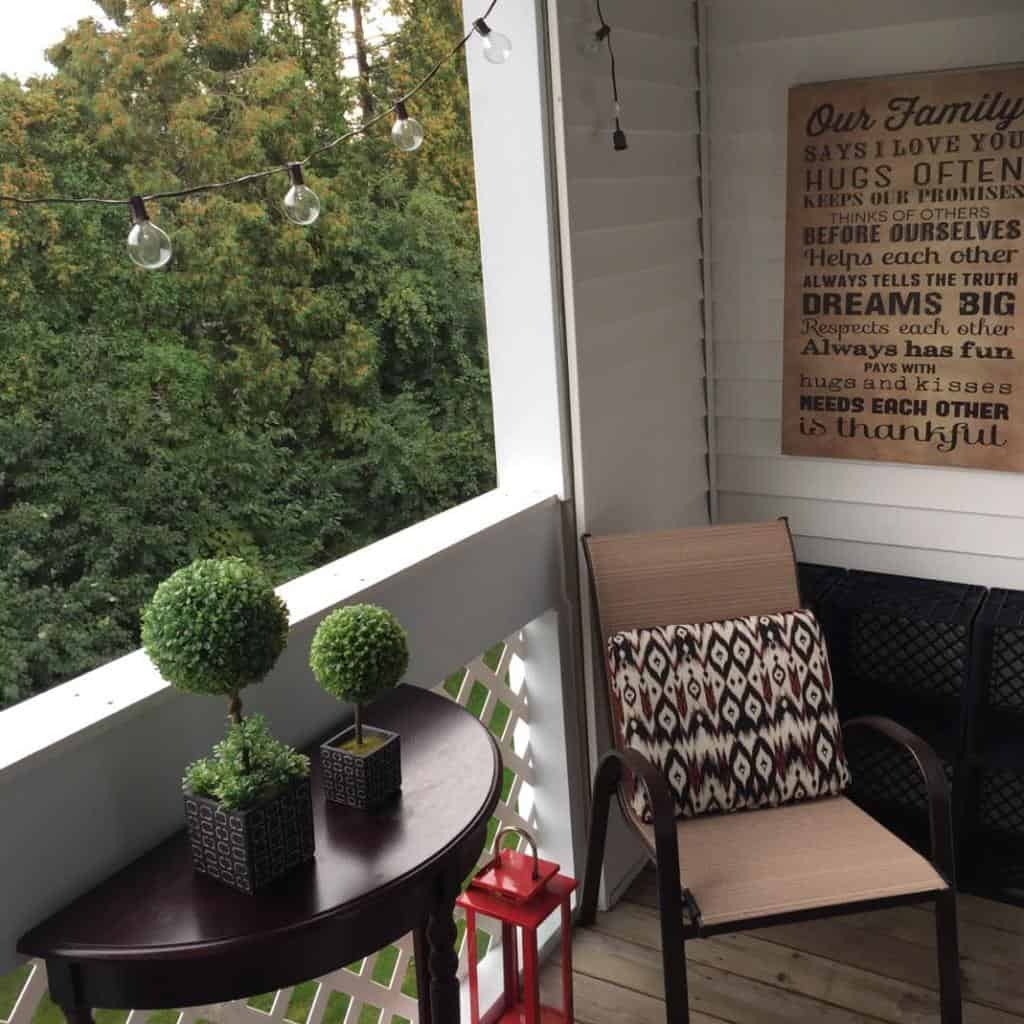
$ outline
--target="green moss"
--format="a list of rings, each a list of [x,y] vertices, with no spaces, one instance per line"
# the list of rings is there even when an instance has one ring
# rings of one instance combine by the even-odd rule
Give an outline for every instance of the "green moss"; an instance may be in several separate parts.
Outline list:
[[[384,746],[388,741],[388,737],[376,735],[364,735],[363,743],[359,743],[355,737],[342,743],[335,744],[334,746],[341,750],[361,756],[366,756]]]

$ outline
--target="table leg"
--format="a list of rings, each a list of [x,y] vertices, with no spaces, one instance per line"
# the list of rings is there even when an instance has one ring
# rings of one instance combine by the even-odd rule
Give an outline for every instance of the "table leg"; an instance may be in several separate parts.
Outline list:
[[[460,988],[457,976],[459,959],[455,951],[457,929],[454,920],[454,894],[445,894],[433,909],[426,928],[430,946],[429,964],[431,1020],[433,1024],[458,1024],[460,1017]]]
[[[69,1008],[64,1006],[60,1007],[67,1020],[68,1024],[94,1024],[92,1013],[92,1008],[80,1004]]]
[[[475,968],[478,956],[476,933],[476,914],[474,910],[466,909],[466,926],[467,956],[470,967],[469,972],[470,996],[470,1024],[480,1024],[478,973]]]
[[[431,1009],[431,988],[429,968],[429,943],[426,931],[426,925],[415,928],[413,933],[415,966],[419,1015],[419,1024],[432,1024]]]
[[[61,959],[48,959],[46,963],[48,989],[51,998],[64,1014],[69,1024],[94,1024],[92,1007],[85,1003],[82,997],[82,989],[79,967]]]

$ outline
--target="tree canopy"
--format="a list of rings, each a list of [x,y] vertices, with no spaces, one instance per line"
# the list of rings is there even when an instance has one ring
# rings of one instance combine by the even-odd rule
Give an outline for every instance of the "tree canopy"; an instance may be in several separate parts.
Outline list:
[[[150,217],[172,237],[175,257],[166,272],[141,272],[126,257],[126,208],[80,206],[0,207],[0,639],[0,708],[138,646],[140,610],[160,579],[196,558],[241,555],[280,582],[494,486],[494,459],[465,71],[459,61],[440,73],[414,109],[429,135],[416,155],[400,154],[389,142],[390,122],[323,155],[305,171],[325,210],[310,229],[291,225],[281,209],[287,174],[232,190],[149,204]],[[384,99],[397,93],[447,50],[462,28],[455,0],[395,0],[398,27],[363,79],[346,71],[345,0],[97,0],[114,28],[83,20],[49,52],[56,73],[22,82],[0,76],[0,184],[6,193],[124,196],[218,180],[299,158],[360,119],[365,89]]]

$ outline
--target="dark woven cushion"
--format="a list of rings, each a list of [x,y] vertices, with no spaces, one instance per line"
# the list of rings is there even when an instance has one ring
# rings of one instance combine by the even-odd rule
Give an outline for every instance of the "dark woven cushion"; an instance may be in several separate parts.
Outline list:
[[[678,814],[684,817],[773,806],[820,796],[837,795],[849,786],[850,776],[843,747],[826,647],[818,622],[810,610],[797,611],[694,625],[675,625],[620,632],[609,638],[607,651],[614,712],[623,746],[634,748],[664,773],[676,798]],[[646,821],[652,820],[645,789],[638,785],[633,795],[633,808]]]

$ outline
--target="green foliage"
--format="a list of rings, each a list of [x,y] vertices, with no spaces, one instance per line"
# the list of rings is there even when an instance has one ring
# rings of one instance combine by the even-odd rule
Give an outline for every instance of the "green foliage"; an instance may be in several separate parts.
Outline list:
[[[383,691],[399,684],[408,666],[409,655],[405,630],[389,611],[375,605],[359,604],[340,608],[326,617],[318,627],[311,646],[310,665],[321,686],[337,698],[359,704],[367,702]]]
[[[239,723],[231,724],[224,739],[213,748],[212,756],[196,761],[187,767],[182,783],[184,791],[216,800],[227,809],[245,809],[258,803],[290,783],[309,774],[309,758],[273,737],[262,715],[251,715]]]
[[[269,672],[286,645],[289,625],[287,609],[264,575],[238,558],[198,560],[176,572],[158,586],[142,617],[142,645],[164,677],[182,691],[228,696],[260,680]]]
[[[367,137],[324,154],[306,174],[325,206],[320,222],[306,230],[287,223],[281,209],[285,176],[226,193],[148,205],[150,214],[172,237],[176,254],[167,272],[140,272],[127,261],[125,211],[92,207],[0,208],[0,640],[0,707],[46,689],[139,645],[140,609],[159,581],[196,559],[240,556],[279,583],[485,491],[496,481],[464,66],[445,68],[415,107],[429,137],[416,155],[400,155],[389,142],[387,119]],[[254,167],[275,166],[310,150],[358,115],[358,84],[342,72],[341,0],[104,0],[113,30],[81,20],[50,53],[57,73],[22,84],[0,75],[0,186],[4,191],[124,194],[229,177]],[[451,0],[400,0],[401,26],[374,63],[373,92],[389,96],[443,53],[460,28]]]

